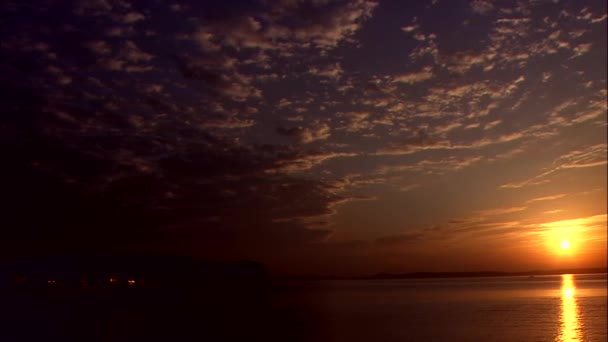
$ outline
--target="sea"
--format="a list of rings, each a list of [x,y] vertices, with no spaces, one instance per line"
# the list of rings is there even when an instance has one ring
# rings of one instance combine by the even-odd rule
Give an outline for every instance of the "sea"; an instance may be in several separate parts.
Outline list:
[[[187,341],[340,342],[467,341],[474,342],[607,341],[607,274],[553,275],[552,276],[430,279],[326,280],[273,280],[265,284],[234,281],[218,286],[195,286],[153,287],[148,283],[111,289],[89,285],[75,288],[48,286],[33,288],[0,288],[0,341],[96,341],[103,342],[130,341]]]
[[[298,339],[304,341],[342,341],[347,342],[388,341],[485,341],[489,342],[576,341],[607,341],[607,274],[578,274],[572,275],[443,279],[367,280],[295,281],[285,284],[284,291],[275,297],[277,307],[283,307],[286,317],[293,316],[300,325],[293,328],[299,332]]]

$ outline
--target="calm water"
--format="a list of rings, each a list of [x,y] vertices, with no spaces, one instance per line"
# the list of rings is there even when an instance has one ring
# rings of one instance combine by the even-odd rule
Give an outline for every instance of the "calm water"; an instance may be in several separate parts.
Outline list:
[[[0,289],[0,341],[97,341],[101,342],[134,341],[213,341],[316,342],[467,341],[607,341],[607,274],[596,275],[486,278],[419,280],[378,280],[285,282],[271,287],[227,283],[221,286],[193,287],[159,287],[123,288],[112,290],[100,288],[64,288]]]
[[[284,310],[286,316],[297,317],[301,339],[308,341],[554,341],[607,341],[607,287],[606,274],[593,275],[576,275],[521,277],[415,280],[367,280],[345,281],[289,282],[283,292],[275,297],[276,305]]]

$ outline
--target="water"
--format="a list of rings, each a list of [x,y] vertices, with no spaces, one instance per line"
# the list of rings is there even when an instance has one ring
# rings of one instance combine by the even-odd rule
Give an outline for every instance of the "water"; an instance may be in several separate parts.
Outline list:
[[[287,316],[297,317],[301,340],[316,341],[510,341],[607,341],[607,289],[606,274],[576,275],[522,277],[414,280],[372,280],[289,282],[282,293],[275,297],[275,305],[282,308]]]
[[[410,280],[291,281],[269,286],[259,284],[255,286],[237,282],[216,286],[130,287],[111,289],[100,287],[66,288],[52,287],[30,288],[0,288],[0,341],[97,341],[102,342],[131,341],[201,341],[328,342],[479,341],[607,341],[607,285],[606,274],[565,276]]]

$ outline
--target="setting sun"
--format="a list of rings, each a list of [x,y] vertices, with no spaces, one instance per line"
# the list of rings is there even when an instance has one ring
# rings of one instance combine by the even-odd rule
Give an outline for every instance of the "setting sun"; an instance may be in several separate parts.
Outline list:
[[[562,240],[560,244],[562,249],[569,249],[571,245],[569,240],[565,239],[563,240]]]

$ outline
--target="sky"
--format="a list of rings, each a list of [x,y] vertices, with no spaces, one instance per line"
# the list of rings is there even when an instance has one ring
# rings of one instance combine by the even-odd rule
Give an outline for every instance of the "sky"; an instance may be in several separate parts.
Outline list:
[[[607,233],[607,130],[606,1],[492,1],[488,0],[370,1],[291,0],[219,1],[38,0],[2,2],[1,40],[0,191],[3,255],[110,254],[178,254],[218,260],[248,259],[262,262],[275,274],[359,275],[380,272],[501,270],[506,271],[606,266]]]

